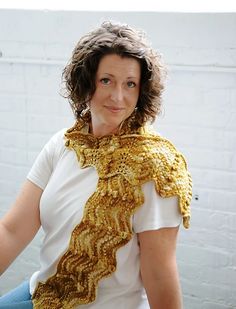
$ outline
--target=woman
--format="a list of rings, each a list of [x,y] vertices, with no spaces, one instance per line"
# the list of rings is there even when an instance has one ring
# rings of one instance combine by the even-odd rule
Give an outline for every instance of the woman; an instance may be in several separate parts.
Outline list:
[[[0,226],[1,252],[0,267],[2,273],[33,238],[42,224],[45,236],[41,252],[41,266],[39,271],[33,274],[28,283],[0,299],[0,305],[7,307],[4,303],[14,303],[11,308],[25,308],[33,303],[33,308],[84,308],[173,309],[182,308],[181,293],[175,255],[178,230],[182,219],[185,227],[189,226],[190,213],[189,208],[191,197],[191,180],[183,157],[170,142],[150,130],[146,124],[153,121],[160,110],[164,71],[160,57],[146,42],[142,33],[133,29],[126,25],[104,22],[101,26],[81,38],[74,50],[72,58],[63,73],[68,97],[76,118],[76,123],[71,129],[60,131],[51,138],[37,158],[17,199],[14,206],[2,220]],[[13,298],[20,294],[16,302]],[[25,216],[30,219],[25,222]]]

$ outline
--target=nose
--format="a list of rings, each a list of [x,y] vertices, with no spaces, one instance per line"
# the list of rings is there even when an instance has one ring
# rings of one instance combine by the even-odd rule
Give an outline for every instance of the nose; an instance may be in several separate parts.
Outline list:
[[[117,85],[112,89],[111,93],[111,97],[112,101],[117,102],[121,102],[123,99],[124,95],[123,90],[121,85]]]

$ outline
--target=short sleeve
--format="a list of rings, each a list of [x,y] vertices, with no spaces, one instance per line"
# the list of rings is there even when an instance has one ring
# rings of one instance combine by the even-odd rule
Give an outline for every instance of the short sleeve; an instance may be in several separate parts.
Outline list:
[[[175,227],[181,224],[182,217],[179,211],[178,202],[178,198],[177,196],[165,198],[160,197],[155,188],[155,185],[153,181],[149,181],[142,186],[142,188],[144,195],[144,203],[136,212],[133,217],[133,232],[138,233],[143,232],[149,230],[155,230],[166,227]]]
[[[65,131],[65,129],[63,129],[52,136],[52,137],[45,145],[37,157],[32,167],[27,176],[28,181],[29,180],[44,190],[50,178],[54,168],[58,160],[60,155],[65,148],[63,139]]]

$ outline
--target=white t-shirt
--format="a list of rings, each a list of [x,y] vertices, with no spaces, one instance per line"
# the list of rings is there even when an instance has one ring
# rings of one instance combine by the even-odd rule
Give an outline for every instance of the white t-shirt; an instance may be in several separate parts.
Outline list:
[[[58,262],[67,249],[73,229],[79,224],[82,218],[84,206],[87,200],[95,191],[98,179],[97,173],[94,167],[89,167],[81,169],[75,152],[65,147],[65,140],[64,138],[65,128],[53,136],[41,151],[27,177],[32,182],[44,190],[41,198],[40,207],[40,215],[42,227],[45,233],[44,239],[40,254],[40,269],[31,276],[30,283],[30,293],[32,294],[39,281],[45,282],[47,278],[55,274]],[[98,309],[119,309],[123,308],[132,309],[145,309],[149,308],[147,299],[140,276],[139,249],[137,238],[137,233],[149,230],[155,230],[164,227],[171,227],[178,226],[182,219],[178,209],[178,205],[177,197],[169,198],[162,198],[156,193],[153,182],[148,182],[143,185],[143,189],[145,200],[144,204],[139,209],[132,217],[133,236],[129,243],[117,250],[117,269],[110,277],[102,279],[99,283],[98,288],[98,294],[95,302],[87,305],[80,305],[79,308]]]

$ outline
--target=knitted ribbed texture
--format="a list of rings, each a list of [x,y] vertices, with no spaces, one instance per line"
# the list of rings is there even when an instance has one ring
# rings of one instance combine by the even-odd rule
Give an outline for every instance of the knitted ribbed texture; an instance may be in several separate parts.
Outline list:
[[[142,129],[132,132],[126,132],[120,135],[113,135],[97,138],[90,134],[82,132],[83,124],[78,122],[74,127],[67,131],[66,135],[67,141],[65,145],[76,152],[81,168],[92,166],[96,168],[99,178],[96,190],[88,200],[85,205],[82,221],[76,226],[72,233],[70,243],[67,251],[61,258],[58,264],[56,274],[51,277],[44,283],[40,282],[37,287],[33,296],[34,309],[70,309],[82,304],[92,303],[95,299],[99,280],[111,275],[116,269],[116,253],[118,249],[128,243],[132,236],[131,217],[144,202],[144,198],[141,188],[143,183],[154,180],[157,193],[162,197],[179,196],[179,209],[183,217],[183,224],[185,228],[189,228],[190,210],[190,204],[192,192],[191,187],[191,178],[187,170],[185,159],[168,140]]]

